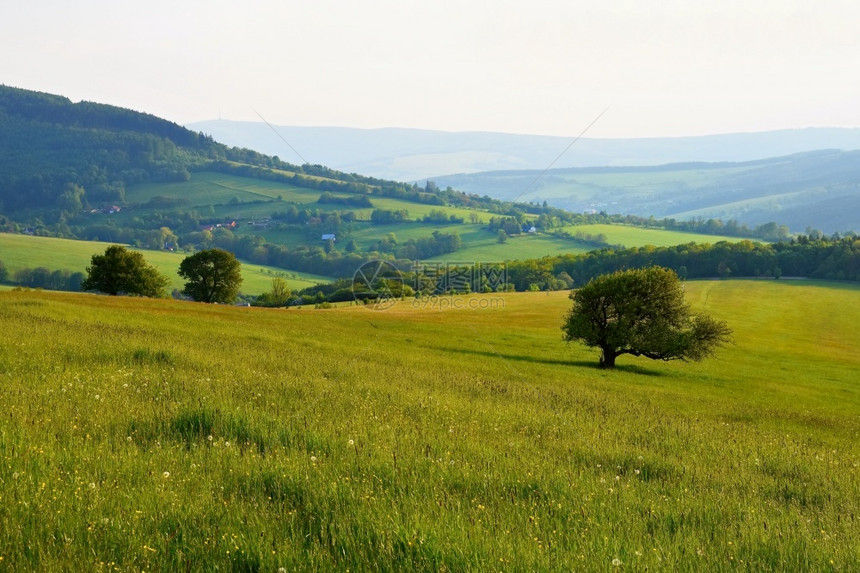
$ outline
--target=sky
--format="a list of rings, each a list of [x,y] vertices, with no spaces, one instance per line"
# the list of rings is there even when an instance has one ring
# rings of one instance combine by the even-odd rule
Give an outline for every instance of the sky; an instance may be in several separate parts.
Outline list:
[[[860,2],[853,0],[552,1],[268,0],[153,0],[143,1],[91,0],[0,0],[0,83],[153,113],[180,124],[219,118],[258,121],[262,118],[275,125],[390,127],[617,138],[681,136],[810,127],[860,127]]]

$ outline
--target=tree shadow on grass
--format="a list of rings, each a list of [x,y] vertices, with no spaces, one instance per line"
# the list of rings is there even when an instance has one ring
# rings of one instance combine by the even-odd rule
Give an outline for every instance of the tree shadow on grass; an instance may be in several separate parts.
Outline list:
[[[435,347],[436,350],[462,354],[467,354],[513,361],[566,366],[573,366],[592,369],[607,372],[611,372],[611,370],[605,370],[601,368],[597,360],[593,361],[575,360],[568,360],[541,358],[533,356],[506,354],[490,351],[484,351],[445,347]],[[635,365],[616,365],[614,371],[631,373],[646,376],[663,377],[665,373]]]

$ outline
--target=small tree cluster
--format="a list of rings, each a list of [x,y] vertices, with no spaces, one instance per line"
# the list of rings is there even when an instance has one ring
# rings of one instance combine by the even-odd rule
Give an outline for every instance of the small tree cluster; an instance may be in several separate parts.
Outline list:
[[[156,268],[146,263],[141,253],[129,250],[119,245],[108,246],[103,255],[93,255],[85,278],[81,284],[81,290],[96,291],[111,295],[124,294],[151,297],[165,297],[169,278],[159,273]],[[235,299],[242,281],[241,265],[232,253],[221,249],[211,249],[199,252],[184,259],[180,265],[179,275],[187,280],[183,292],[195,301],[229,303]]]

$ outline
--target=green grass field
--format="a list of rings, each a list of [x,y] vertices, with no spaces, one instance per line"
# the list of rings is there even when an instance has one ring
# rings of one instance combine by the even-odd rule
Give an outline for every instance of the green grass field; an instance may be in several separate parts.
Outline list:
[[[461,238],[463,247],[455,252],[431,258],[430,261],[477,261],[482,262],[516,260],[535,258],[566,253],[582,253],[592,250],[581,243],[546,234],[522,235],[509,238],[505,244],[497,243],[497,234],[489,232],[480,225],[466,224],[440,225],[430,225],[410,224],[368,226],[358,229],[351,234],[350,238],[355,240],[360,249],[367,249],[380,238],[394,232],[398,242],[429,237],[436,230],[442,233],[457,232]]]
[[[23,268],[45,267],[52,270],[65,269],[75,272],[85,272],[93,254],[102,254],[111,243],[105,243],[0,233],[0,258],[12,276],[16,270]],[[243,282],[241,292],[256,295],[271,289],[271,283],[274,276],[282,276],[291,288],[296,290],[324,282],[328,282],[330,278],[247,263],[242,263]],[[142,253],[147,262],[158,268],[160,272],[171,278],[170,289],[182,289],[184,282],[177,274],[180,263],[189,254],[129,248]]]
[[[561,342],[560,322],[570,303],[564,292],[511,294],[400,303],[386,312],[350,306],[327,310],[275,310],[65,293],[0,291],[0,564],[13,570],[377,570],[480,571],[503,570],[857,571],[860,567],[860,399],[856,374],[860,369],[860,287],[807,281],[742,281],[686,282],[691,304],[731,324],[736,342],[705,363],[667,363],[621,357],[617,371],[598,370],[596,352]]]
[[[628,247],[635,247],[649,245],[657,247],[671,246],[685,244],[692,242],[701,243],[715,243],[720,241],[739,242],[745,238],[716,235],[708,235],[660,229],[651,229],[626,225],[594,224],[592,225],[568,226],[557,229],[573,234],[579,231],[592,235],[605,234],[607,243],[615,245],[619,244]]]
[[[435,257],[428,260],[435,261],[465,261],[490,262],[533,259],[562,254],[579,254],[587,252],[592,249],[580,243],[546,234],[524,234],[511,237],[503,244],[498,243],[497,236],[482,229],[478,229],[472,236],[462,234],[470,240],[463,240],[465,247],[452,254]]]
[[[276,200],[280,196],[285,203],[310,204],[319,198],[321,192],[281,183],[211,172],[194,172],[189,181],[166,183],[146,183],[133,186],[127,192],[127,202],[145,204],[154,197],[181,197],[188,200],[186,207],[195,207],[213,205],[227,205],[234,197],[242,203]]]

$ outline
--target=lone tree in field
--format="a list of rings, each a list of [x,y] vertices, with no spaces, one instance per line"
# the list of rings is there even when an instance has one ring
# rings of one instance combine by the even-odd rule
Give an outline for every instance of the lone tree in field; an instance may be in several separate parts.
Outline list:
[[[88,275],[81,284],[81,290],[88,291],[97,291],[115,296],[120,293],[150,297],[165,297],[169,279],[158,272],[156,268],[146,263],[142,254],[138,252],[128,250],[124,247],[119,245],[112,245],[107,247],[103,255],[93,255],[91,259],[91,266],[86,268]]]
[[[184,287],[184,292],[194,300],[199,302],[216,303],[232,303],[238,293],[242,280],[240,263],[233,254],[225,250],[217,249],[204,250],[185,258],[180,264],[179,275],[187,280]]]
[[[260,294],[257,298],[257,304],[261,306],[281,307],[286,305],[290,298],[292,293],[285,280],[279,277],[272,278],[272,286],[271,291]]]
[[[644,269],[621,271],[594,279],[585,286],[571,294],[573,306],[566,316],[562,327],[565,341],[578,341],[601,350],[600,367],[614,369],[617,356],[625,354],[663,360],[700,360],[712,354],[716,348],[731,340],[731,331],[725,322],[715,320],[706,315],[694,315],[685,301],[682,285],[674,271],[659,267],[652,267]]]

